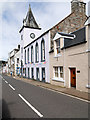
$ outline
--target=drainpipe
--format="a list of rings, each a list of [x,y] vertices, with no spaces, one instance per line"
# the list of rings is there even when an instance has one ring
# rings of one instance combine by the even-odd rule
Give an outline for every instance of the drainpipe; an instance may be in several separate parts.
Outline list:
[[[63,59],[64,63],[64,66],[63,64],[64,68],[64,88],[66,85],[65,81],[66,83],[65,78],[65,48],[64,50],[64,61]],[[63,39],[63,47],[64,45],[64,37]]]

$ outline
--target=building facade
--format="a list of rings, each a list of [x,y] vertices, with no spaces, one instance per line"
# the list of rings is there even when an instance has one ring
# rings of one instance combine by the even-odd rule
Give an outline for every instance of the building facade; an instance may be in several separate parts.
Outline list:
[[[8,73],[9,75],[12,71],[12,75],[16,75],[16,65],[17,67],[16,63],[17,64],[16,60],[17,58],[16,57],[18,57],[19,59],[20,55],[19,57],[20,53],[18,56],[17,55],[18,53],[16,52],[19,52],[20,48],[20,45],[18,45],[18,49],[14,49],[9,53],[8,64]],[[16,55],[16,56],[15,56],[15,55]]]
[[[20,76],[20,49],[15,55],[14,57],[15,61],[15,76]]]
[[[86,5],[83,1],[77,0],[72,0],[71,3],[71,14],[64,19],[59,23],[51,29],[51,49],[49,57],[50,63],[50,80],[51,84],[52,84],[69,88],[74,87],[78,90],[86,91],[87,92],[88,90],[86,86],[88,85],[88,54],[86,51],[88,48],[88,42],[86,34],[87,34],[87,29],[84,25],[87,19],[86,12]],[[82,64],[81,62],[82,59]],[[85,73],[83,72],[86,71]]]
[[[53,39],[55,36],[57,32],[59,32],[70,33],[75,31],[83,27],[84,27],[84,25],[87,19],[86,12],[86,3],[83,2],[83,0],[72,0],[71,3],[71,13],[57,24],[50,29],[51,34],[50,35],[50,48],[52,52],[54,47]]]
[[[41,29],[36,22],[31,10],[30,6],[27,14],[26,17],[23,22],[23,25],[19,32],[20,32],[21,39],[20,46],[20,57],[21,75],[24,77],[34,79],[45,82],[60,86],[67,87],[67,88],[74,87],[78,90],[81,90],[87,92],[89,87],[88,81],[89,75],[89,61],[88,63],[89,58],[89,54],[88,50],[89,50],[88,36],[87,34],[89,30],[88,24],[86,27],[85,25],[86,19],[87,21],[86,10],[86,3],[80,0],[72,0],[71,3],[71,14],[70,14],[65,18],[57,24],[45,32],[46,33],[40,34],[42,33]]]
[[[49,78],[48,80],[49,76],[49,45],[50,41],[49,43],[50,39],[49,41],[50,36],[49,31],[45,33],[40,36],[34,41],[30,43],[25,47],[24,48],[24,76],[28,78],[35,79],[41,81],[50,83]]]
[[[21,75],[24,77],[34,79],[45,82],[49,82],[50,84],[49,77],[49,49],[50,37],[50,33],[51,32],[47,31],[46,32],[42,34],[41,28],[39,28],[39,27],[35,20],[31,10],[30,6],[29,4],[29,9],[25,19],[24,18],[23,26],[20,30],[19,33],[20,31],[21,39],[20,46],[21,46],[20,50],[20,54],[21,70]],[[31,18],[32,18],[33,18],[32,20]],[[30,22],[30,18],[31,20]]]
[[[89,54],[88,49],[88,38],[87,40],[88,27],[86,27],[79,29],[80,30],[74,32],[71,34],[57,33],[59,34],[55,36],[54,41],[54,54],[51,53],[50,70],[52,74],[50,74],[50,78],[51,84],[59,85],[65,87],[69,88],[73,87],[79,90],[83,91],[88,92],[88,87],[87,89],[88,84],[89,76],[88,78],[89,72],[89,68],[88,63],[89,65],[88,58]]]

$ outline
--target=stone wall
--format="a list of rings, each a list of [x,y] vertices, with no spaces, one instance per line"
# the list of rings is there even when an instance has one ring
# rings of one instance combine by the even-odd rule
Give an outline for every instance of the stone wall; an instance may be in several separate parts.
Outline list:
[[[72,13],[60,22],[56,25],[50,30],[51,34],[50,39],[51,37],[51,46],[50,47],[52,51],[53,47],[53,39],[55,35],[57,32],[61,32],[68,33],[73,32],[85,26],[84,25],[84,24],[87,19],[87,17],[84,13],[78,12],[74,12]]]

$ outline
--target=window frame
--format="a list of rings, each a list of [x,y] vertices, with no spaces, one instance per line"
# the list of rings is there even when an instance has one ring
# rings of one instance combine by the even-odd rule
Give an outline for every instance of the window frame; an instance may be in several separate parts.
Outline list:
[[[17,58],[17,65],[19,62],[19,58]]]
[[[36,59],[36,63],[39,62],[39,46],[37,42],[35,46]]]
[[[54,78],[64,79],[64,77],[63,66],[54,66],[53,68],[54,70]],[[55,68],[58,68],[58,73],[57,71],[58,74],[58,78],[56,75],[55,77],[56,71],[55,73]],[[62,67],[62,72],[61,70]],[[62,75],[61,76],[61,74],[62,74]],[[63,77],[62,78],[62,76],[63,76]]]
[[[41,62],[44,62],[45,60],[45,41],[46,40],[42,39],[41,44]]]
[[[45,69],[45,67],[42,67],[42,81],[45,82],[46,77],[46,73],[44,73],[45,74],[45,78],[44,80],[43,74],[43,70],[46,72]]]
[[[31,63],[34,63],[34,50],[32,45],[31,48]]]
[[[32,66],[31,71],[31,78],[34,79],[34,68]]]
[[[60,54],[60,39],[56,39],[58,40],[55,40],[56,48],[56,55]]]
[[[40,80],[40,75],[39,68],[40,67],[36,68],[36,79],[39,80]],[[38,75],[39,73],[39,77]],[[37,72],[38,72],[38,73],[37,74]]]
[[[26,63],[26,48],[25,50],[25,65]]]
[[[28,47],[27,54],[27,58],[29,64],[29,49]]]
[[[30,78],[30,68],[28,66],[28,78]]]

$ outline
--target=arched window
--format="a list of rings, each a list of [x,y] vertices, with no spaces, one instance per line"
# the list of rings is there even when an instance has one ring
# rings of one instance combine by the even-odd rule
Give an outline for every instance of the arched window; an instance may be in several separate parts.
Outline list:
[[[41,44],[41,61],[45,61],[45,43],[44,39],[42,39]]]
[[[26,49],[25,51],[25,65],[26,63]]]
[[[34,56],[33,45],[31,48],[31,61],[33,64],[34,60]]]
[[[36,62],[40,61],[39,60],[39,49],[38,44],[37,42],[35,48],[36,58]]]
[[[29,61],[29,47],[28,50],[27,55],[28,63]]]

